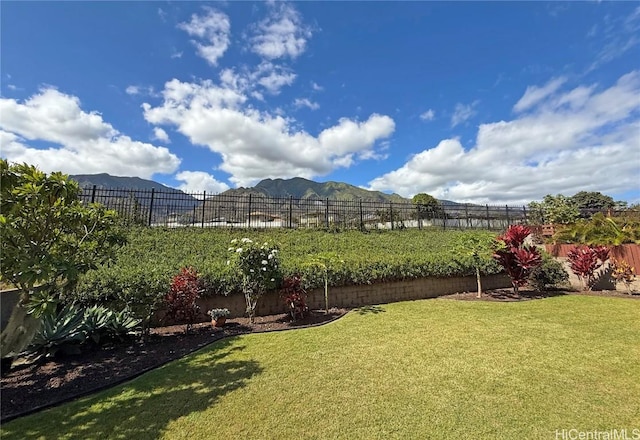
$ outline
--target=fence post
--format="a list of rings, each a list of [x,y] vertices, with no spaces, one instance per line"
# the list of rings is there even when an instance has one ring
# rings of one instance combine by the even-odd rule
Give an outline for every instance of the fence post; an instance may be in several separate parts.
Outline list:
[[[506,210],[507,228],[510,226],[509,209],[509,206],[507,205],[505,205]]]
[[[328,230],[329,228],[329,198],[326,198],[325,203],[326,201],[325,210],[325,226]]]
[[[251,226],[251,220],[252,202],[252,194],[249,194],[248,205],[247,224],[250,229]]]
[[[206,191],[204,191],[203,194],[202,214],[201,223],[201,227],[204,228],[205,218],[205,214],[206,196]]]
[[[148,226],[151,226],[152,222],[153,209],[154,199],[155,190],[156,189],[152,188],[151,193],[151,198],[149,207]]]
[[[470,228],[470,221],[468,209],[468,203],[465,203],[465,214],[466,218],[467,228]]]
[[[489,230],[491,229],[490,225],[490,221],[489,210],[488,204],[486,204],[486,213],[487,225],[487,229]]]
[[[91,197],[91,202],[92,204],[95,203],[95,198],[97,187],[96,185],[93,185]]]
[[[394,230],[394,223],[393,206],[393,202],[390,202],[389,205],[389,210],[391,225],[391,230]]]
[[[444,207],[440,210],[442,214],[443,226],[443,230],[446,230],[446,208]]]
[[[359,206],[360,224],[360,230],[363,232],[365,230],[363,214],[362,199],[360,199],[359,202]]]
[[[421,213],[420,204],[416,204],[416,215],[418,223],[418,227],[420,231],[422,228],[422,217]]]
[[[290,195],[289,204],[289,228],[291,229],[293,228],[292,221],[292,207],[293,201],[292,203],[293,197],[294,196]]]
[[[523,213],[525,224],[526,224],[530,223],[528,221],[526,207],[527,206],[523,205]]]

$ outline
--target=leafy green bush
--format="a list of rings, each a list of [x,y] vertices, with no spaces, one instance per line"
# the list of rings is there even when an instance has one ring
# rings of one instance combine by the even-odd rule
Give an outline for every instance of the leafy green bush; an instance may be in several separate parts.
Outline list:
[[[542,253],[542,262],[540,265],[533,269],[529,277],[529,284],[538,291],[542,291],[560,287],[567,284],[569,280],[569,275],[561,263],[545,252]]]
[[[477,260],[472,256],[461,256],[454,249],[459,236],[479,234],[484,238],[488,232],[417,230],[373,232],[348,231],[337,233],[309,230],[245,230],[188,228],[182,229],[140,228],[129,230],[127,245],[118,250],[115,264],[102,266],[83,275],[74,292],[65,298],[67,302],[78,302],[84,305],[103,304],[118,310],[128,305],[137,318],[148,322],[168,290],[172,276],[185,266],[195,267],[203,283],[203,296],[242,294],[242,274],[231,265],[227,265],[229,244],[232,239],[239,239],[248,234],[258,243],[269,242],[279,245],[282,277],[299,275],[303,278],[305,290],[324,287],[324,275],[321,269],[309,265],[309,261],[316,255],[337,254],[343,262],[328,272],[328,286],[339,286],[405,280],[426,277],[442,277],[475,275],[477,264],[483,276],[499,273],[501,269],[490,257]]]

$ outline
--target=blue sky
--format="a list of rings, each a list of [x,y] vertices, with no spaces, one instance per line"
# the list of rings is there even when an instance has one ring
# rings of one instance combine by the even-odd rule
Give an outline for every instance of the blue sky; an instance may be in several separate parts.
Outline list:
[[[418,191],[461,202],[524,203],[552,194],[572,195],[581,190],[600,191],[631,203],[640,200],[640,6],[635,2],[296,2],[292,3],[214,2],[4,2],[0,5],[1,27],[0,141],[2,158],[36,164],[44,170],[143,177],[190,191],[219,192],[231,187],[252,185],[264,178],[306,177],[319,181],[333,180],[410,197]]]

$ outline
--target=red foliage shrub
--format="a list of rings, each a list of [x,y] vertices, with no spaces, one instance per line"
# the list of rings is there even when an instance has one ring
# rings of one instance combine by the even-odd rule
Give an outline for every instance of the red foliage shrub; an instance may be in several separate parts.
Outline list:
[[[296,315],[304,316],[304,312],[308,310],[305,299],[306,297],[306,292],[302,286],[301,280],[300,276],[294,276],[284,278],[282,286],[280,290],[280,294],[286,305],[293,319],[295,320]]]
[[[593,284],[596,272],[606,261],[609,257],[610,250],[604,246],[576,246],[567,253],[568,258],[572,272],[579,277],[584,289],[590,290]]]
[[[195,269],[190,267],[181,269],[179,274],[173,277],[169,291],[165,296],[164,300],[166,308],[165,319],[177,323],[186,323],[185,333],[188,333],[192,325],[195,321],[199,313],[199,308],[196,304],[196,300],[200,295],[202,291],[201,282]]]
[[[526,284],[532,270],[542,263],[542,258],[538,248],[524,245],[524,241],[531,232],[528,227],[521,225],[511,225],[503,236],[496,237],[502,247],[494,253],[493,257],[504,269],[507,274],[510,278],[515,293],[517,294],[520,287]]]

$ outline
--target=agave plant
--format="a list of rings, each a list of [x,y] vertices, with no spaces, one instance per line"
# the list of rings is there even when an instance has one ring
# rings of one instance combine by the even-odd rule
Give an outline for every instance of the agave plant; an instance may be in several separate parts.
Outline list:
[[[61,309],[58,313],[52,313],[43,315],[41,325],[32,342],[29,350],[40,354],[46,357],[52,357],[61,349],[69,353],[75,353],[79,352],[78,346],[87,339],[84,324],[84,312],[78,308],[72,305],[67,305]]]

